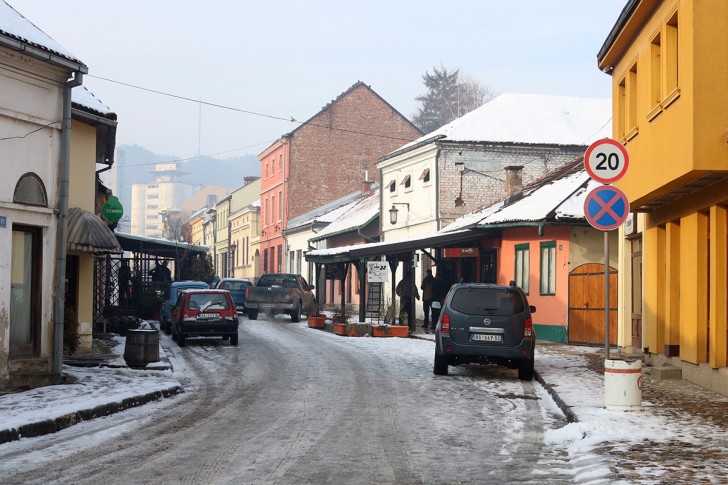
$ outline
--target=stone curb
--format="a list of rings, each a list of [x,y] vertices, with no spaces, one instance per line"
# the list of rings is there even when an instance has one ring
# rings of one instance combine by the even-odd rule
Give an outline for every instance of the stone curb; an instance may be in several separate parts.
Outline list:
[[[579,421],[576,415],[573,411],[563,400],[553,388],[550,384],[547,383],[537,371],[534,371],[534,375],[536,379],[546,390],[558,406],[562,411],[566,417],[569,423],[575,423]]]
[[[84,421],[88,421],[94,418],[106,416],[128,409],[146,404],[153,401],[179,394],[184,393],[184,389],[178,385],[165,389],[151,392],[143,395],[126,398],[119,402],[113,402],[74,412],[56,418],[23,425],[17,428],[0,430],[0,444],[18,440],[25,438],[35,437],[60,431]]]

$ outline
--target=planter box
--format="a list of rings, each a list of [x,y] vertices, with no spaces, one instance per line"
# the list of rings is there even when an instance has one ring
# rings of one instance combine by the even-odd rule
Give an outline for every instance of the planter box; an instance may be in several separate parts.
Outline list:
[[[405,337],[405,338],[409,336],[409,327],[401,325],[400,326],[382,325],[371,325],[371,335],[374,337]]]
[[[345,324],[341,323],[333,323],[332,328],[332,332],[338,335],[345,336],[356,337],[360,337],[365,335],[370,334],[370,325],[362,323],[349,323]]]
[[[310,316],[307,318],[307,322],[308,326],[312,328],[323,329],[325,328],[326,318],[325,316]]]

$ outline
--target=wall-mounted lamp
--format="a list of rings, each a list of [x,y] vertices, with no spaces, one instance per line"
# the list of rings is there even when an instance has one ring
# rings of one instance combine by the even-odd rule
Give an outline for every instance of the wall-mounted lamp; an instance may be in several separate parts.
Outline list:
[[[265,236],[266,234],[266,233],[265,229],[261,231],[260,234],[261,236]]]
[[[278,224],[276,224],[274,228],[275,228],[276,231],[280,231],[280,225]]]
[[[394,202],[396,203],[393,203],[392,207],[389,211],[390,217],[390,224],[392,225],[396,225],[398,217],[398,213],[399,211],[396,207],[396,205],[405,205],[408,211],[409,211],[409,203],[400,203]]]

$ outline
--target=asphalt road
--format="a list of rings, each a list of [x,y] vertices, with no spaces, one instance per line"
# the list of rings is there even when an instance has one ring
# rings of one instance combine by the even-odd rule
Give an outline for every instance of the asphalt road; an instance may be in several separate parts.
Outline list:
[[[519,382],[514,371],[473,366],[453,369],[447,378],[432,375],[433,342],[408,339],[345,338],[308,328],[281,316],[275,319],[241,320],[239,347],[232,347],[218,340],[190,340],[184,349],[165,337],[163,342],[187,393],[134,410],[74,427],[38,442],[23,453],[47,456],[49,449],[58,450],[58,459],[44,461],[15,475],[9,483],[63,483],[86,484],[113,483],[232,483],[236,484],[367,483],[405,484],[438,483],[573,483],[573,466],[564,452],[544,444],[543,431],[565,425],[564,417],[546,403],[536,383]]]

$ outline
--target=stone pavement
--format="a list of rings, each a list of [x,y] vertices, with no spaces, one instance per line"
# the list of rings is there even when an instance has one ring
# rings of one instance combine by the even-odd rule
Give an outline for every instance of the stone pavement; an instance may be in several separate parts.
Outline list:
[[[683,380],[657,380],[652,377],[650,367],[643,367],[643,411],[603,411],[604,361],[601,349],[544,342],[539,342],[536,359],[536,371],[540,382],[548,390],[571,424],[566,426],[581,426],[576,433],[587,435],[606,426],[619,427],[621,422],[637,426],[638,431],[646,429],[653,434],[632,440],[603,440],[595,445],[597,454],[607,458],[613,471],[610,481],[614,483],[728,483],[728,398]],[[183,391],[182,387],[174,385],[174,376],[168,361],[160,347],[162,362],[149,367],[139,374],[126,368],[122,356],[124,347],[106,340],[96,342],[93,353],[73,357],[74,365],[100,366],[97,371],[89,369],[90,374],[105,372],[110,376],[94,389],[98,394],[126,396],[91,408],[87,398],[70,383],[0,396],[0,443],[59,430],[83,420],[109,414]],[[133,378],[147,385],[155,367],[164,378],[148,387],[139,386],[139,396],[114,394],[116,384],[134,388]],[[64,414],[53,421],[33,408],[39,402],[48,409],[65,409]],[[433,341],[435,336],[419,328],[411,337]],[[643,421],[664,423],[664,429],[641,428],[639,423]]]

